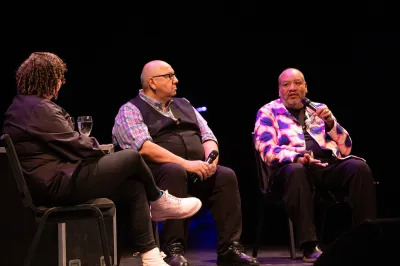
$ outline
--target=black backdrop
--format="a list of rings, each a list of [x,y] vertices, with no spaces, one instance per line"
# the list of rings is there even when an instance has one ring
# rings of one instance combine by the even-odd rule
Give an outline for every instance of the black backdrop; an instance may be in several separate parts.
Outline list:
[[[290,67],[299,68],[305,75],[309,90],[308,97],[312,100],[326,103],[343,126],[350,132],[354,144],[353,153],[367,159],[379,183],[378,188],[379,217],[400,217],[397,174],[398,149],[397,116],[400,32],[352,32],[344,33],[336,31],[312,32],[273,32],[258,30],[249,31],[242,29],[216,31],[212,33],[191,31],[179,32],[166,25],[164,30],[152,31],[152,26],[138,21],[135,27],[132,20],[124,26],[117,29],[106,28],[102,30],[85,27],[75,32],[70,31],[57,34],[47,32],[16,36],[4,36],[7,40],[0,61],[2,68],[2,87],[0,99],[0,113],[4,114],[15,93],[15,72],[20,64],[34,51],[49,51],[57,54],[67,63],[69,70],[66,75],[67,83],[62,87],[57,103],[63,107],[73,116],[92,115],[94,120],[92,135],[97,137],[101,143],[109,143],[114,118],[120,106],[137,94],[140,86],[139,76],[143,65],[150,60],[161,59],[171,64],[179,80],[177,96],[186,97],[195,107],[207,106],[208,110],[204,115],[219,141],[221,156],[220,163],[233,168],[238,175],[242,197],[244,216],[244,239],[252,232],[254,219],[254,202],[256,193],[255,168],[251,146],[250,134],[253,128],[257,111],[262,105],[278,97],[277,78],[283,69]],[[1,114],[0,125],[4,121]]]

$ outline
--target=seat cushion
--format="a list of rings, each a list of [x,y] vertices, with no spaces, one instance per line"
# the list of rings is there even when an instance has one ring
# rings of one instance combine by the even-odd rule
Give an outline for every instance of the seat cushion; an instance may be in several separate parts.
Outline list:
[[[115,212],[115,205],[111,199],[105,198],[95,198],[97,199],[92,199],[80,204],[73,205],[57,206],[39,206],[36,210],[36,217],[39,218],[47,212],[51,208],[55,207],[59,209],[53,213],[49,218],[54,219],[66,217],[73,218],[73,217],[77,218],[81,218],[83,216],[87,216],[89,212],[93,211],[89,209],[80,209],[86,205],[91,205],[99,208],[103,215],[104,216],[113,216]]]

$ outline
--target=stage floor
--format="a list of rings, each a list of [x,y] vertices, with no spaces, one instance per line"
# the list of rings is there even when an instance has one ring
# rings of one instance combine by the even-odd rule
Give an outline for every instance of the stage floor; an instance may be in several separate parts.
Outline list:
[[[290,259],[288,247],[265,247],[260,249],[258,254],[258,258],[261,264],[259,265],[276,265],[280,266],[291,265],[313,265],[309,263],[304,263],[301,259],[302,254],[301,250],[297,251],[297,259],[295,260]],[[216,265],[216,260],[217,256],[214,249],[193,249],[186,252],[185,256],[188,260],[191,266],[207,266]],[[120,263],[120,266],[136,266],[142,265],[140,261],[140,257],[133,257],[128,254],[122,256]],[[247,254],[251,254],[251,250],[249,247],[247,250]]]

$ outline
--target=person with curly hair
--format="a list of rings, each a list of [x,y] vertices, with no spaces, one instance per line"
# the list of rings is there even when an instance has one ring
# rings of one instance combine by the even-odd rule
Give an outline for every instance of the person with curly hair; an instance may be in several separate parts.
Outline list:
[[[118,209],[121,205],[128,209],[127,213],[130,229],[126,233],[130,239],[132,252],[141,252],[143,265],[152,266],[166,265],[155,242],[152,230],[151,219],[158,221],[169,219],[180,219],[192,216],[201,208],[201,201],[196,198],[177,198],[164,191],[160,190],[156,185],[151,172],[137,151],[130,149],[105,155],[102,151],[96,139],[79,133],[75,131],[67,112],[51,100],[57,97],[61,87],[65,82],[64,76],[67,70],[66,64],[57,55],[46,52],[34,52],[26,59],[19,68],[16,74],[18,92],[6,113],[2,132],[9,135],[13,141],[19,158],[28,187],[35,203],[49,206],[63,204],[74,204],[81,203],[94,198],[107,197],[114,200]],[[151,212],[149,207],[150,200]]]

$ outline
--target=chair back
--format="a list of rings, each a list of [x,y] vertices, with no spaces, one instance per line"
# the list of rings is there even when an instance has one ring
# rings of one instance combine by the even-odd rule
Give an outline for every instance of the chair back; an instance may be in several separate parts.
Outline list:
[[[31,208],[34,212],[36,209],[33,203],[32,198],[27,186],[24,178],[23,173],[15,148],[11,139],[7,134],[1,135],[1,140],[4,144],[9,164],[10,167],[17,186],[18,192],[21,197],[24,206]]]
[[[269,167],[267,165],[262,159],[259,152],[256,148],[255,145],[255,134],[256,133],[252,132],[252,145],[257,168],[257,176],[259,184],[259,188],[260,188],[262,194],[266,194],[269,193],[269,189],[270,171]]]

